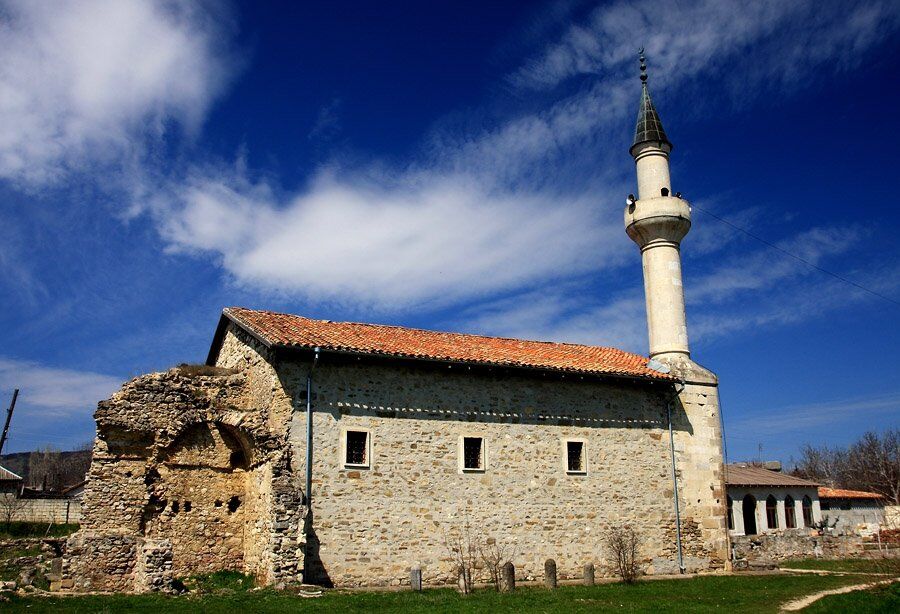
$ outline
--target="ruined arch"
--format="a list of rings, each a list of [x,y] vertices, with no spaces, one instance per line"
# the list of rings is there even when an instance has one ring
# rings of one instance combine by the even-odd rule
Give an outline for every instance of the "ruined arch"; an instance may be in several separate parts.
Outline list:
[[[258,481],[254,480],[252,468],[256,451],[252,437],[238,428],[216,421],[199,421],[186,426],[167,447],[161,448],[155,468],[147,475],[149,498],[143,516],[141,526],[144,537],[172,542],[172,574],[179,576],[229,569],[247,571],[246,552],[252,546],[252,531],[248,530],[256,520],[253,502],[258,499]]]

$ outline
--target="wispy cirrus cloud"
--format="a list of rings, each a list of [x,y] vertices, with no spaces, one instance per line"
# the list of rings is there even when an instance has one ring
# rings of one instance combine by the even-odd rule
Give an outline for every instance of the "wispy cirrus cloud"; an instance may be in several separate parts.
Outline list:
[[[122,378],[105,374],[46,366],[36,362],[5,357],[0,357],[0,389],[12,391],[15,387],[20,390],[17,414],[27,413],[30,420],[91,415],[96,408],[98,402],[110,396],[122,383]]]
[[[71,2],[4,0],[0,7],[0,177],[27,188],[56,183],[68,175],[99,163],[116,169],[127,163],[143,164],[145,145],[159,138],[177,124],[192,132],[199,130],[209,108],[237,68],[227,45],[228,20],[221,8],[186,1],[82,0]]]
[[[900,9],[891,0],[872,0],[836,3],[824,3],[808,0],[789,2],[762,0],[752,3],[716,0],[661,3],[644,0],[622,0],[597,7],[583,23],[575,23],[556,40],[540,51],[509,76],[510,84],[527,89],[550,89],[574,77],[586,75],[606,75],[626,61],[632,62],[637,46],[644,46],[653,63],[655,76],[665,83],[673,77],[706,73],[723,75],[726,83],[747,96],[762,95],[762,90],[753,91],[748,85],[785,86],[806,83],[815,78],[813,67],[842,71],[858,65],[865,50],[885,40],[895,32],[900,21]]]

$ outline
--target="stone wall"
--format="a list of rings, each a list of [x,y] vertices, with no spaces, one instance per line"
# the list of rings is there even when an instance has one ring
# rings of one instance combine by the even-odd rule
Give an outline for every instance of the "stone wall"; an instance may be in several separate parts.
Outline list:
[[[127,383],[110,399],[99,404],[96,414],[98,433],[83,498],[84,508],[82,530],[71,538],[66,568],[80,590],[158,590],[172,577],[230,568],[254,574],[268,582],[272,577],[269,561],[259,554],[269,547],[265,504],[261,504],[269,488],[260,477],[270,475],[272,466],[282,466],[281,458],[286,452],[286,432],[273,431],[268,405],[258,405],[257,390],[249,384],[247,374],[223,369],[176,368],[167,372],[142,376]]]
[[[812,534],[806,529],[781,533],[747,536],[732,536],[732,545],[736,568],[770,566],[786,560],[814,558],[849,558],[862,556],[866,553],[862,538],[848,535],[822,535]]]
[[[642,565],[647,573],[670,573],[677,570],[670,457],[664,398],[672,390],[619,381],[614,383],[506,373],[475,374],[464,368],[383,365],[342,361],[325,354],[314,374],[314,452],[311,532],[307,556],[308,580],[344,586],[395,585],[407,582],[411,565],[422,565],[426,583],[447,582],[453,568],[446,538],[468,521],[484,537],[516,551],[515,565],[522,578],[541,577],[545,559],[555,558],[561,578],[579,577],[586,562],[592,561],[603,571],[607,561],[602,534],[614,524],[629,523],[640,532]],[[676,402],[674,419],[680,458],[690,457],[691,466],[679,468],[687,487],[682,498],[684,549],[690,571],[720,567],[726,559],[717,404],[698,395],[687,401],[691,416]],[[371,438],[371,464],[365,468],[343,466],[341,442],[347,429],[367,430]],[[486,440],[487,464],[484,473],[461,473],[458,448],[462,436],[480,436]],[[285,403],[304,396],[308,363],[281,362],[278,371],[286,392],[278,397]],[[587,475],[568,475],[564,466],[563,446],[566,439],[584,440],[587,450]],[[297,410],[292,423],[291,442],[298,475],[304,472],[306,413]],[[696,445],[690,434],[702,439]]]

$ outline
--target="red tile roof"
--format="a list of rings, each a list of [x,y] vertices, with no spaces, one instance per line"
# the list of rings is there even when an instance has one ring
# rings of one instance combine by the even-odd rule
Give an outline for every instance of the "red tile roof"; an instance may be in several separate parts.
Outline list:
[[[648,368],[646,357],[612,348],[440,332],[394,326],[309,319],[301,316],[235,307],[223,309],[223,317],[230,320],[269,347],[299,348],[312,349],[316,347],[326,350],[414,359],[514,367],[523,367],[565,372],[619,376],[651,380],[674,381],[673,377]],[[213,343],[210,358],[214,360],[220,342],[219,338]]]
[[[879,494],[870,492],[842,489],[836,489],[824,487],[819,487],[818,492],[819,498],[867,499],[880,499],[884,497]]]

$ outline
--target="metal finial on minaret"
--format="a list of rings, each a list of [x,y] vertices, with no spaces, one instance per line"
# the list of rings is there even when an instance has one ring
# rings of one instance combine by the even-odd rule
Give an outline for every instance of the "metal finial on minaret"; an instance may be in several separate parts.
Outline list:
[[[650,142],[665,144],[671,151],[672,145],[665,133],[660,119],[651,99],[647,81],[648,80],[646,59],[643,46],[639,51],[639,55],[642,87],[641,97],[634,138],[630,151],[633,156],[639,144]]]
[[[641,72],[640,79],[642,83],[646,84],[648,77],[646,71],[647,68],[646,63],[646,59],[644,53],[644,49],[642,46],[639,52],[640,68]]]

